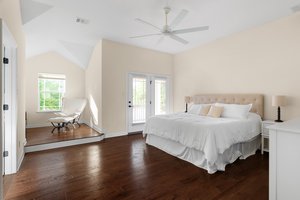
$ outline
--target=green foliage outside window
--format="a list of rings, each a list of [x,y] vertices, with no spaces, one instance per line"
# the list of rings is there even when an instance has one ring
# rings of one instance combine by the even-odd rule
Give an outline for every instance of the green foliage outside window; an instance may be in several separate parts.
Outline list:
[[[161,112],[165,113],[166,111],[166,104],[167,100],[166,91],[166,81],[160,81],[158,85],[159,88],[160,86],[160,92],[161,90],[160,97],[160,106]]]
[[[133,82],[133,93],[134,91],[133,100],[133,105],[136,106],[142,106],[146,104],[146,80],[143,78],[135,78]]]
[[[62,98],[65,91],[65,80],[57,79],[53,79],[39,78],[39,110],[42,111],[57,111],[61,110],[62,104]]]

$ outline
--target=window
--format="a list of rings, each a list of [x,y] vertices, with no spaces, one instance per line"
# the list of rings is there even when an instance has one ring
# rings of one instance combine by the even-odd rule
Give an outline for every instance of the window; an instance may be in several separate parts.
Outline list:
[[[43,112],[52,111],[60,111],[62,107],[62,99],[64,95],[65,91],[65,75],[57,74],[48,74],[40,73],[38,77],[38,81],[39,99],[38,98],[39,106],[39,111]]]

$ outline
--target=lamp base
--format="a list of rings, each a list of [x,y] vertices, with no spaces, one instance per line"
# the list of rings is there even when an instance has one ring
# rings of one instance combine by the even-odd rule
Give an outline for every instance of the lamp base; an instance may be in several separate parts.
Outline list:
[[[280,106],[278,106],[277,113],[277,120],[273,120],[276,122],[283,122],[281,119],[281,115]]]

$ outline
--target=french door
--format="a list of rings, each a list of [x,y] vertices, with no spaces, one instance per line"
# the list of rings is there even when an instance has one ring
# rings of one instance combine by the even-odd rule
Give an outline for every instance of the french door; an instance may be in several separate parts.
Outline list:
[[[146,121],[150,116],[157,115],[161,115],[169,113],[169,106],[170,102],[169,93],[169,81],[168,77],[161,76],[157,76],[145,74],[140,74],[130,73],[128,76],[128,98],[127,102],[128,112],[128,133],[133,132],[142,131],[144,127]]]

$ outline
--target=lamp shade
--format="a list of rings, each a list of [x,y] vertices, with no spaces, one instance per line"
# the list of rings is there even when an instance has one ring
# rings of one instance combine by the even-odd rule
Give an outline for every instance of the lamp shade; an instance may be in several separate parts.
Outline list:
[[[278,107],[283,106],[285,106],[285,96],[279,95],[276,95],[272,96],[272,106]]]
[[[185,103],[190,103],[191,101],[191,97],[189,96],[185,96]]]

